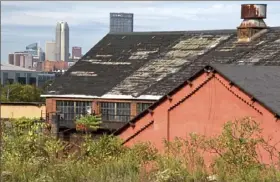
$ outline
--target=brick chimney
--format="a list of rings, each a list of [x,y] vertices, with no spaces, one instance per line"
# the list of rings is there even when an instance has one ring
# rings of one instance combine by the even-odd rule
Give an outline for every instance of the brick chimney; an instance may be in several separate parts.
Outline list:
[[[243,19],[243,20],[239,27],[237,27],[237,32],[238,42],[248,42],[259,36],[267,31],[267,26],[264,20],[266,17],[267,5],[265,4],[242,4],[241,7],[241,19]]]

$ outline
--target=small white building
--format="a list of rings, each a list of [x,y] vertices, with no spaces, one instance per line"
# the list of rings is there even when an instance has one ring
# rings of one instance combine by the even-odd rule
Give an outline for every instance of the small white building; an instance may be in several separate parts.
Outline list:
[[[39,86],[43,86],[45,82],[49,80],[53,80],[55,78],[55,74],[45,73],[40,72],[17,66],[14,65],[1,63],[1,85],[3,85],[15,83],[27,84]]]

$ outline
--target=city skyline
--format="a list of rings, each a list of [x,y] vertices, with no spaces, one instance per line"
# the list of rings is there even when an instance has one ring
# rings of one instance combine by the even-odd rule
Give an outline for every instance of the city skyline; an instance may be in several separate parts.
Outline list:
[[[77,46],[82,47],[85,53],[103,37],[109,32],[109,12],[125,12],[134,14],[134,31],[162,31],[179,30],[231,29],[235,29],[241,22],[239,8],[240,4],[249,3],[263,3],[268,4],[268,15],[266,20],[267,26],[277,26],[280,6],[277,2],[266,1],[260,2],[261,1],[213,2],[151,2],[147,1],[143,2],[23,2],[7,1],[1,3],[1,38],[1,62],[7,62],[8,54],[12,52],[23,50],[25,46],[33,42],[40,42],[42,48],[46,41],[54,40],[53,30],[57,21],[63,20],[71,24],[70,47]],[[52,10],[55,4],[56,10]],[[68,12],[71,8],[71,13]]]

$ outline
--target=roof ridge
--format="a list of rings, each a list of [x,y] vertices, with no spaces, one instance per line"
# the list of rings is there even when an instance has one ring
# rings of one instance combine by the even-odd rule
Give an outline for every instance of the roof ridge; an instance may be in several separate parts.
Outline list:
[[[124,32],[110,32],[107,34],[116,35],[121,35],[138,34],[164,34],[168,33],[168,34],[172,33],[176,34],[185,33],[224,33],[222,34],[232,32],[234,33],[238,31],[237,30],[232,28],[233,29],[214,29],[196,30],[177,30],[171,31],[173,30],[167,31],[142,31]],[[276,26],[272,27],[267,27],[270,29],[274,29],[272,30],[279,29],[280,29],[280,26]]]

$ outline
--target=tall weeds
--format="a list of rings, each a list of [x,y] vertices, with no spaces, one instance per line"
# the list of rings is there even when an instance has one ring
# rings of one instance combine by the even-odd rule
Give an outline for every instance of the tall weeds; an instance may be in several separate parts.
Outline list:
[[[136,182],[200,182],[210,181],[209,175],[217,181],[250,182],[255,182],[271,181],[275,182],[280,181],[280,174],[276,165],[267,166],[260,162],[257,147],[262,146],[270,152],[278,154],[276,150],[267,143],[262,137],[258,123],[248,118],[226,123],[221,134],[211,138],[199,135],[191,134],[186,138],[177,138],[171,142],[165,142],[165,153],[159,153],[150,143],[140,143],[130,148],[121,145],[121,141],[116,137],[105,135],[99,139],[93,140],[89,135],[85,135],[81,144],[61,141],[44,132],[47,127],[44,123],[35,122],[29,119],[23,118],[13,121],[13,126],[6,126],[3,131],[4,141],[2,160],[3,172],[1,176],[3,181],[14,182],[22,181],[59,182]],[[209,168],[204,160],[207,153],[211,153],[214,157]],[[68,148],[75,145],[77,150],[69,152]]]

